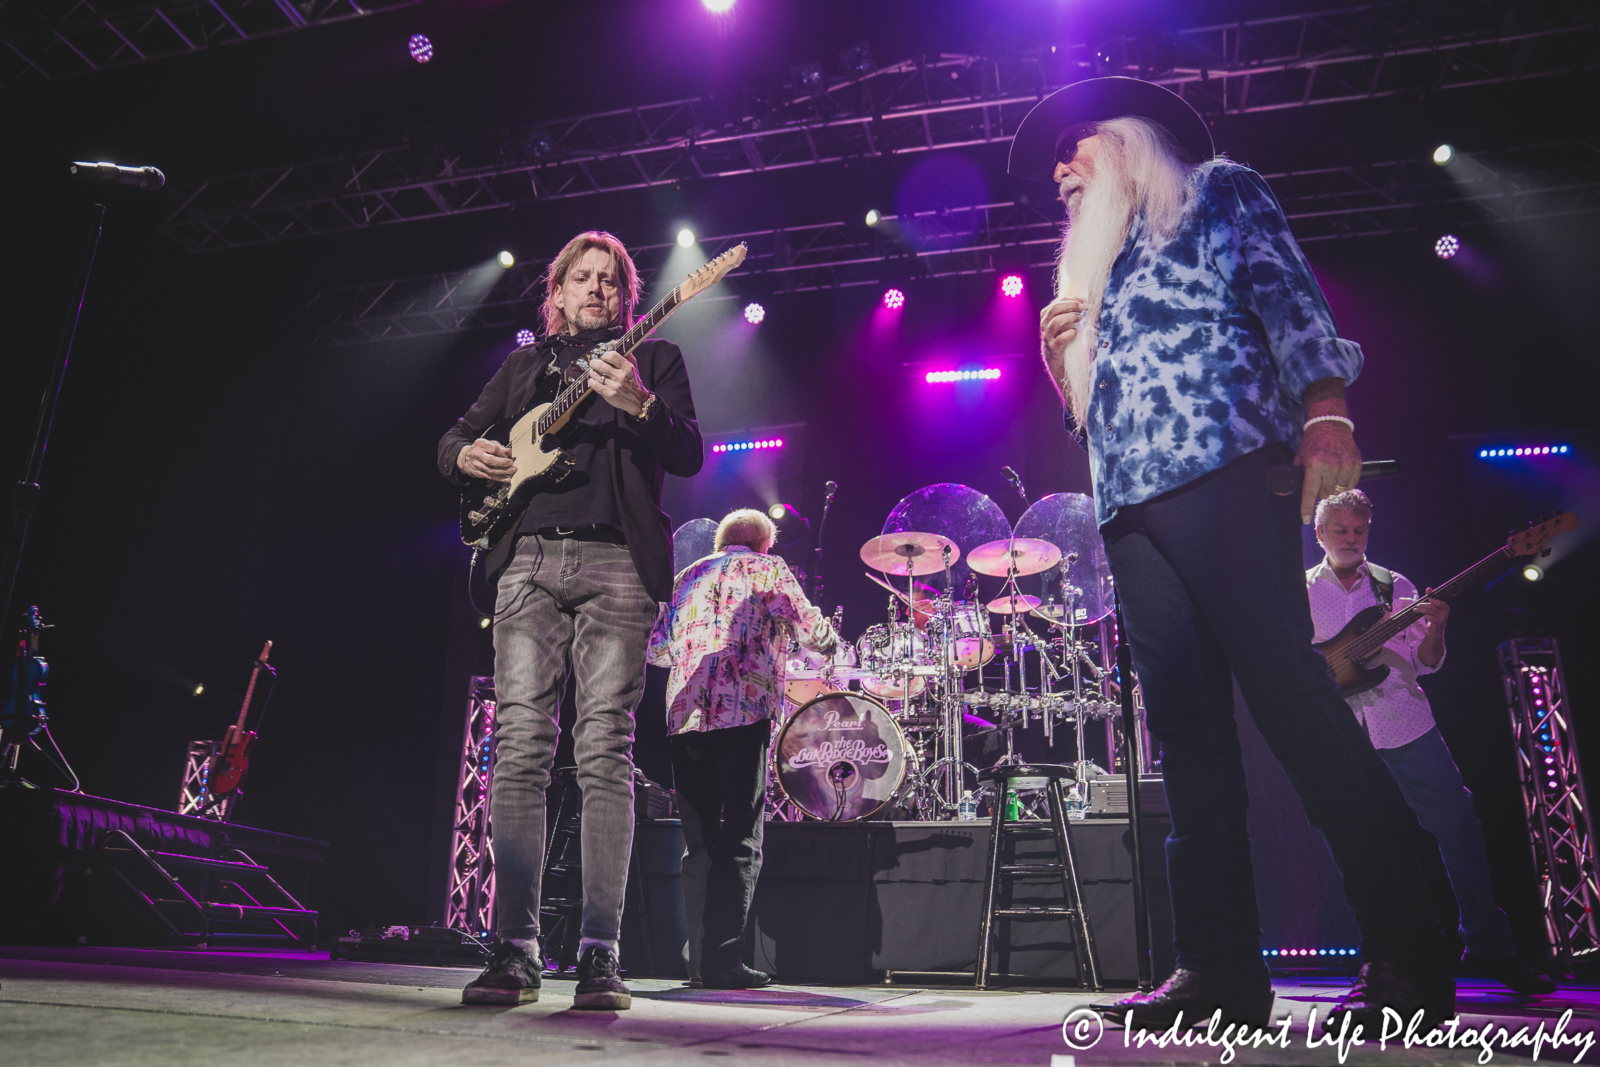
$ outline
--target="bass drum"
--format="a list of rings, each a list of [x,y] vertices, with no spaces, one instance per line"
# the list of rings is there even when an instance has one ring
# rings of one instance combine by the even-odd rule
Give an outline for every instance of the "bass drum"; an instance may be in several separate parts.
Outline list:
[[[825,694],[800,707],[782,727],[775,746],[777,777],[786,797],[809,816],[826,821],[851,821],[867,818],[887,804],[900,788],[906,769],[906,743],[898,725],[881,703],[858,694],[840,691]]]

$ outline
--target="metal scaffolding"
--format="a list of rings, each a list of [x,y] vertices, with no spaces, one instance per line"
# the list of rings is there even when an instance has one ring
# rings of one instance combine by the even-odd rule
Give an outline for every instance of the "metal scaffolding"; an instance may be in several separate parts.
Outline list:
[[[414,6],[422,0],[263,0],[168,0],[156,3],[109,0],[35,0],[28,2],[0,3],[0,41],[0,87],[10,87],[77,76],[360,17],[379,11]]]
[[[1594,912],[1600,901],[1592,825],[1557,642],[1553,637],[1511,639],[1498,647],[1499,662],[1517,753],[1518,769],[1535,865],[1538,869],[1549,949],[1562,974],[1572,974],[1576,963],[1600,950],[1600,932]]]
[[[1266,175],[1300,243],[1417,231],[1428,225],[1468,226],[1494,221],[1525,220],[1600,211],[1600,140],[1572,140],[1493,152],[1461,154],[1447,167],[1412,159]],[[886,216],[872,229],[861,222],[837,222],[701,238],[701,246],[710,256],[742,240],[751,248],[739,273],[703,299],[746,297],[1042,266],[1052,264],[1063,220],[1060,201],[1041,195],[1037,201],[989,204],[904,216]],[[307,347],[328,347],[490,328],[510,330],[533,325],[541,298],[542,261],[519,263],[488,291],[466,285],[476,270],[334,288],[318,292],[307,308]],[[655,280],[676,245],[661,242],[631,250],[646,285]]]
[[[222,821],[227,821],[238,792],[219,799],[209,792],[209,783],[212,764],[221,747],[219,742],[209,740],[191,741],[184,770],[177,811],[182,814]]]
[[[480,937],[494,930],[493,913],[495,888],[493,847],[490,823],[490,796],[495,754],[494,728],[495,706],[493,676],[474,676],[469,683],[468,703],[452,831],[449,882],[444,926]]]
[[[778,91],[745,93],[742,99],[709,96],[458,135],[436,143],[405,143],[172,186],[164,231],[189,251],[205,251],[509,207],[518,204],[890,155],[1008,142],[1025,113],[1049,91],[1084,78],[1112,73],[1140,77],[1180,92],[1207,116],[1311,106],[1567,74],[1596,66],[1597,23],[1592,7],[1561,3],[1469,12],[1422,14],[1412,3],[1380,3],[1072,46],[1045,47],[1027,56],[1001,60],[946,54],[909,60],[846,77],[803,76]]]

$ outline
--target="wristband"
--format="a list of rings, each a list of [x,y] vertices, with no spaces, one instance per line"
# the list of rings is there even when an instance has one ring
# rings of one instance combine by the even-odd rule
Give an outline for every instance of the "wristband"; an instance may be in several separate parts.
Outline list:
[[[1335,422],[1342,423],[1353,435],[1354,429],[1354,422],[1347,417],[1332,415],[1323,415],[1308,419],[1304,424],[1303,430],[1308,429],[1314,424],[1322,422]]]

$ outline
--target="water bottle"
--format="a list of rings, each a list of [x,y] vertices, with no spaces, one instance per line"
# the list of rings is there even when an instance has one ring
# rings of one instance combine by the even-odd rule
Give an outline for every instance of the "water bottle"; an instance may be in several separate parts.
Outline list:
[[[958,804],[958,821],[977,821],[978,817],[977,813],[978,807],[977,799],[971,790],[963,792]]]

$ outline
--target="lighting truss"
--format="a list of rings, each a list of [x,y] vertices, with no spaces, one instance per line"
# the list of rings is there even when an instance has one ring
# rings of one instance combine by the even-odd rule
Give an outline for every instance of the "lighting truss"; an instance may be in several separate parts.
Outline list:
[[[1600,947],[1600,933],[1594,913],[1600,902],[1592,823],[1557,643],[1553,637],[1517,638],[1498,646],[1499,663],[1517,752],[1517,763],[1534,861],[1538,871],[1549,948],[1562,973],[1572,974],[1575,962],[1593,956]]]
[[[11,87],[81,75],[360,17],[379,11],[414,6],[422,0],[167,0],[156,3],[109,0],[34,0],[30,3],[13,0],[0,6],[0,87]]]
[[[470,681],[466,719],[452,833],[448,891],[444,926],[479,937],[494,930],[493,911],[495,890],[494,861],[489,812],[495,752],[494,729],[496,703],[492,676],[475,676]]]
[[[209,792],[209,783],[211,767],[219,748],[218,742],[207,740],[191,741],[184,771],[177,810],[181,814],[226,821],[238,794],[217,798]]]
[[[1447,169],[1426,160],[1403,160],[1266,175],[1300,243],[1417,231],[1440,209],[1457,213],[1455,226],[1600,212],[1600,138],[1459,155]],[[883,284],[885,280],[1011,271],[1053,264],[1063,222],[1060,201],[1041,198],[1041,203],[996,203],[902,216],[884,216],[876,227],[839,222],[701,238],[709,256],[743,240],[750,248],[740,272],[701,299],[739,299],[742,286],[777,293]],[[459,299],[469,271],[322,290],[308,307],[308,347],[323,347],[485,328],[513,329],[536,321],[544,261],[520,263],[476,303]],[[667,241],[631,250],[646,286],[653,282],[677,246]]]
[[[1112,74],[1136,76],[1174,89],[1207,115],[1245,113],[1435,91],[1561,74],[1595,67],[1597,21],[1590,7],[1552,5],[1544,22],[1484,12],[1417,17],[1411,3],[1383,3],[1184,30],[1178,33],[1058,48],[1004,61],[950,54],[904,61],[855,78],[826,81],[813,91],[748,94],[743,101],[704,97],[579,116],[516,128],[467,133],[433,144],[400,144],[173,186],[163,230],[189,251],[205,251],[502,208],[524,203],[824,164],[859,158],[1009,142],[1021,118],[1048,92],[1083,78]]]

